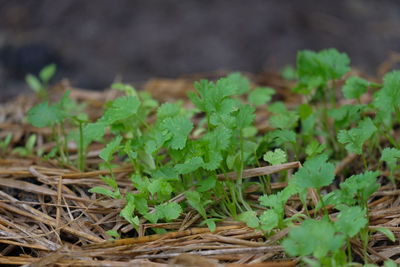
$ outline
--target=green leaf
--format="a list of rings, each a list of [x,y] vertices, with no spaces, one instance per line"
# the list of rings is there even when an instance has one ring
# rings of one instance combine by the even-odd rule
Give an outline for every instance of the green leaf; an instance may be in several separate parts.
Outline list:
[[[33,75],[32,74],[28,74],[27,76],[26,74],[25,80],[29,87],[36,93],[38,93],[44,90],[42,83]]]
[[[119,238],[121,237],[119,233],[115,230],[111,229],[113,230],[109,230],[105,232],[110,236],[114,238]]]
[[[158,214],[159,218],[165,218],[166,221],[170,221],[178,218],[182,212],[182,208],[181,207],[178,203],[174,202],[169,202],[171,203],[166,203],[159,205],[156,206],[156,213]]]
[[[207,178],[202,180],[198,183],[199,187],[196,190],[199,192],[206,192],[215,188],[216,183],[217,181],[217,177],[214,175],[212,175]]]
[[[187,174],[196,170],[202,166],[203,164],[204,163],[202,158],[200,157],[192,157],[194,158],[187,159],[184,163],[175,165],[175,169],[181,174]]]
[[[297,79],[297,74],[295,68],[289,65],[286,65],[281,72],[281,75],[284,79],[289,80],[293,80]]]
[[[205,170],[209,170],[209,171],[218,169],[223,159],[223,158],[220,152],[218,151],[216,151],[208,150],[204,156],[204,163],[202,166]]]
[[[282,150],[278,148],[273,151],[269,151],[264,154],[263,159],[268,162],[272,165],[278,165],[286,162],[287,160],[287,154]]]
[[[350,152],[355,153],[359,155],[362,154],[362,149],[363,145],[377,130],[375,125],[369,117],[363,120],[359,123],[358,127],[348,130],[340,130],[337,136],[339,143],[345,144],[345,148]]]
[[[164,180],[160,180],[152,180],[148,186],[148,190],[153,196],[157,193],[162,196],[166,196],[168,198],[172,192],[173,190],[171,184]]]
[[[45,83],[48,83],[49,81],[54,75],[56,71],[56,66],[55,64],[51,64],[46,66],[40,71],[39,75],[40,79]]]
[[[211,219],[213,218],[204,220],[204,222],[207,226],[209,228],[210,232],[214,232],[216,230],[216,226],[215,219]]]
[[[203,218],[207,219],[206,210],[205,212],[204,202],[202,201],[200,193],[195,191],[187,191],[189,192],[185,192],[186,199],[187,199],[189,204],[195,209],[196,209]]]
[[[321,155],[314,158],[308,160],[304,163],[303,167],[298,170],[295,174],[293,179],[296,184],[301,188],[315,188],[319,189],[324,186],[331,184],[334,178],[334,174],[335,166],[331,163],[327,163],[327,155]]]
[[[62,110],[56,106],[49,106],[48,102],[43,102],[31,108],[28,112],[28,118],[27,118],[29,123],[36,127],[41,127],[54,126],[54,125],[59,123],[66,118],[66,116]]]
[[[384,81],[382,89],[376,94],[373,102],[375,106],[379,108],[382,112],[388,113],[392,112],[396,109],[400,109],[400,105],[399,101],[400,97],[400,70],[396,70],[386,74],[383,79]]]
[[[121,198],[118,196],[120,196],[119,192],[115,192],[110,190],[103,187],[97,186],[94,187],[90,189],[89,190],[90,193],[95,193],[107,196],[111,198],[116,199]]]
[[[281,129],[293,129],[297,124],[299,117],[294,111],[286,111],[285,113],[281,113],[271,116],[268,121],[271,127]]]
[[[248,96],[248,102],[257,106],[260,106],[265,104],[271,100],[273,94],[275,94],[275,90],[269,87],[256,87]]]
[[[118,98],[112,102],[110,107],[105,111],[103,116],[100,120],[100,122],[103,122],[109,124],[113,124],[114,122],[124,120],[136,115],[140,105],[140,102],[136,97],[132,96],[126,96]]]
[[[137,93],[134,87],[128,84],[120,83],[113,83],[111,86],[112,90],[113,89],[119,90],[125,92],[126,95],[131,96],[137,96]]]
[[[384,267],[398,267],[398,266],[395,261],[391,260],[386,261],[384,263]]]
[[[179,115],[181,107],[178,104],[174,103],[164,103],[158,108],[157,112],[157,116],[158,120],[162,121],[164,119],[169,117],[173,117]]]
[[[317,141],[316,140],[312,140],[306,147],[305,151],[308,157],[313,157],[319,154],[323,153],[326,148],[326,144],[321,144]]]
[[[342,89],[345,98],[350,99],[358,99],[367,91],[369,84],[369,82],[359,77],[351,77],[346,80],[346,81]]]
[[[335,109],[332,109],[328,111],[328,115],[335,120],[335,125],[339,128],[345,128],[352,124],[353,123],[358,122],[361,116],[361,112],[365,109],[366,105],[344,105],[340,107]]]
[[[309,50],[300,51],[297,55],[297,73],[300,81],[297,90],[306,94],[310,93],[314,89],[325,85],[330,80],[339,79],[350,70],[349,64],[350,60],[345,53],[340,53],[335,49],[326,49],[317,53]]]
[[[108,176],[101,176],[101,179],[109,186],[115,190],[116,189],[118,189],[118,185],[117,181],[113,178]]]
[[[350,207],[344,206],[338,216],[336,221],[334,223],[337,231],[345,234],[347,237],[352,238],[359,233],[359,231],[367,225],[368,221],[366,217],[366,210],[361,208],[362,207],[356,206]]]
[[[130,177],[130,179],[135,187],[137,188],[139,192],[144,193],[149,192],[148,188],[150,183],[149,179],[148,178],[144,176],[140,176],[139,174],[132,174]]]
[[[395,243],[396,239],[393,233],[390,229],[382,227],[380,227],[378,228],[373,229],[375,230],[382,233],[383,234],[390,240]]]
[[[255,118],[255,113],[254,115],[255,108],[249,105],[242,105],[239,109],[238,113],[237,111],[236,120],[237,128],[239,129],[243,129],[246,127],[250,126]]]
[[[248,227],[253,228],[257,228],[259,225],[259,220],[255,211],[247,211],[242,213],[241,213],[238,218],[239,220],[246,223]]]
[[[99,157],[103,159],[105,161],[109,163],[111,162],[113,158],[113,154],[119,149],[119,146],[122,140],[122,136],[118,136],[108,143],[104,149],[100,152]]]
[[[246,92],[250,89],[250,83],[248,79],[244,76],[238,72],[230,73],[227,77],[219,79],[217,82],[217,87],[221,88],[222,91],[224,91],[224,96],[229,96],[237,94],[242,94]]]
[[[324,219],[320,221],[309,219],[300,224],[302,226],[294,227],[290,230],[288,237],[282,243],[286,253],[291,256],[313,256],[318,259],[328,256],[328,253],[333,252],[339,249],[344,245],[345,237],[344,235],[336,234],[334,226],[329,221]]]
[[[138,227],[140,223],[138,216],[132,216],[134,215],[135,207],[135,199],[133,194],[129,193],[128,193],[126,197],[127,202],[125,206],[121,211],[120,214],[121,216],[135,227]]]
[[[349,199],[353,199],[354,197],[358,197],[361,205],[366,205],[369,198],[381,185],[377,182],[377,178],[381,173],[378,171],[373,172],[371,171],[367,171],[361,174],[355,175],[348,178],[340,184],[341,192],[342,192],[341,197]]]
[[[270,210],[264,211],[259,220],[260,220],[261,229],[266,232],[268,232],[278,227],[280,218],[280,214],[278,214],[275,210],[271,209]]]
[[[183,116],[178,116],[176,117],[168,118],[163,121],[161,127],[169,131],[171,135],[172,136],[170,141],[169,142],[169,146],[173,149],[182,149],[185,147],[188,136],[191,131],[192,131],[193,127],[193,123],[187,118]]]
[[[174,168],[166,166],[162,166],[162,167],[157,168],[152,175],[152,177],[156,179],[171,180],[179,180],[179,176],[178,172]]]
[[[84,147],[88,147],[93,141],[100,141],[103,136],[104,136],[106,128],[106,124],[105,124],[101,122],[96,122],[94,123],[90,123],[86,124],[83,128],[83,132],[84,142],[83,140]],[[75,139],[79,140],[79,137]]]
[[[381,158],[380,159],[381,161],[385,161],[389,167],[391,171],[393,171],[398,167],[397,162],[399,159],[400,161],[400,150],[395,148],[385,148],[382,152]]]
[[[210,147],[214,150],[226,150],[230,144],[230,140],[232,133],[232,131],[227,128],[223,126],[218,126],[213,130],[209,132],[203,136],[202,140],[206,141]]]
[[[268,137],[275,141],[277,145],[283,145],[287,143],[296,143],[296,134],[294,131],[290,130],[274,130],[268,134]]]

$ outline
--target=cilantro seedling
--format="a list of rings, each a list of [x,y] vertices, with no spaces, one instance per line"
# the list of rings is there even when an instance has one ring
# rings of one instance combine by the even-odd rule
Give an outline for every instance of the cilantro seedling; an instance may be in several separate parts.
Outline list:
[[[32,90],[36,93],[39,98],[44,99],[47,97],[47,90],[49,82],[54,75],[56,71],[56,66],[55,64],[51,64],[46,66],[39,72],[39,76],[37,77],[31,74],[28,74],[25,78],[26,83],[27,83],[31,90]]]
[[[400,160],[400,150],[395,148],[385,148],[382,152],[382,154],[380,160],[386,162],[387,166],[388,166],[390,171],[390,175],[389,177],[393,184],[396,186],[396,183],[394,178],[394,174],[396,170],[400,169],[400,165],[396,163]]]

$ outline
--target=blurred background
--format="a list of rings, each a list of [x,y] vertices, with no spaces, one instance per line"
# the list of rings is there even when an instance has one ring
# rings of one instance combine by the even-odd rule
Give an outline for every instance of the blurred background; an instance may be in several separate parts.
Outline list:
[[[0,102],[27,90],[24,78],[27,73],[37,74],[42,67],[55,62],[58,68],[55,80],[68,78],[74,86],[90,89],[105,89],[116,79],[126,82],[141,82],[153,77],[178,77],[184,74],[222,70],[235,70],[258,73],[268,70],[279,71],[288,64],[294,65],[297,51],[303,49],[317,50],[333,47],[349,54],[353,66],[370,75],[375,75],[378,66],[389,57],[390,53],[400,51],[400,1],[380,0],[295,1],[229,0],[125,0],[113,1],[101,0],[91,1],[69,0],[60,1],[46,0],[24,0],[14,1],[0,0]]]

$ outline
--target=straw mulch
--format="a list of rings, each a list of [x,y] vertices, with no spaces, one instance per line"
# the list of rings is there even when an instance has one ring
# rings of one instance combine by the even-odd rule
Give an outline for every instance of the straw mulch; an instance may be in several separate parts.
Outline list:
[[[18,157],[14,154],[2,155],[0,162],[0,264],[34,266],[186,266],[295,266],[299,260],[285,257],[279,241],[286,236],[288,229],[275,232],[271,237],[265,238],[262,233],[232,220],[227,220],[219,224],[216,231],[211,233],[208,229],[198,225],[202,218],[193,210],[186,210],[185,217],[170,223],[142,224],[138,237],[132,237],[134,232],[131,226],[118,215],[124,204],[123,200],[114,200],[98,195],[88,193],[89,188],[104,184],[99,177],[109,172],[98,170],[100,144],[95,144],[90,147],[87,163],[89,167],[86,172],[80,172],[72,166],[61,166],[55,161],[46,161],[34,156]],[[0,138],[4,138],[9,132],[13,134],[12,146],[22,146],[30,134],[35,133],[39,136],[37,148],[48,152],[56,144],[44,142],[45,137],[52,133],[47,129],[37,129],[25,123],[24,114],[36,101],[30,96],[20,96],[18,99],[0,106]],[[400,232],[400,191],[386,186],[375,193],[375,198],[369,205],[369,212],[372,228],[384,226],[391,230],[398,236]],[[152,92],[153,96],[161,101],[174,100],[184,97],[197,77],[188,77],[177,80],[155,79],[144,85],[145,89]],[[88,109],[92,118],[98,117],[103,103],[117,96],[115,91],[95,92],[74,88],[71,97],[88,104]],[[389,258],[396,259],[400,254],[400,247],[397,243],[391,247],[382,241],[387,239],[382,234],[376,233],[371,238],[369,246],[369,255],[371,262],[380,262]],[[265,75],[254,80],[262,83],[266,81],[278,91],[278,95],[289,104],[297,101],[296,97],[286,93],[288,84],[274,75]],[[247,178],[283,170],[295,171],[300,165],[298,161],[273,168],[269,167],[248,170],[244,173]],[[132,166],[121,165],[113,170],[122,191],[134,190],[127,176],[132,172]],[[358,159],[355,155],[349,155],[336,167],[336,175],[341,178],[341,170]],[[299,203],[294,198],[286,208],[286,216],[292,216],[302,211],[298,211]],[[265,114],[260,110],[257,119],[257,127],[264,132],[268,127],[265,123]],[[144,235],[145,230],[150,227],[169,230],[166,234]],[[123,239],[111,240],[106,231],[111,229],[117,230],[123,235]],[[59,96],[61,91],[70,87],[66,82],[53,89],[55,97]],[[353,243],[353,250],[362,257],[361,244]],[[76,157],[76,147],[70,146],[70,154],[72,158]],[[185,199],[183,195],[178,195],[172,201],[180,202]],[[272,188],[283,188],[285,183],[274,183]],[[310,191],[310,201],[317,201],[314,192]],[[246,196],[253,199],[257,197],[249,190]]]

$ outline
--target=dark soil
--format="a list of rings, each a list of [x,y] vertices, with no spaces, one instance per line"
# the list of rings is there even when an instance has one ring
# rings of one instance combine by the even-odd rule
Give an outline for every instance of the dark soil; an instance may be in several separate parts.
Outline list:
[[[218,69],[240,70],[256,73],[268,69],[278,70],[286,64],[294,63],[296,52],[302,49],[318,49],[333,47],[348,53],[353,60],[353,65],[370,74],[374,74],[378,65],[386,59],[391,51],[398,51],[400,42],[400,1],[366,1],[362,0],[318,1],[241,1],[237,0],[223,1],[164,0],[132,1],[128,0],[112,1],[103,0],[91,1],[68,0],[62,1],[41,0],[33,1],[0,1],[0,100],[4,101],[26,89],[23,79],[27,72],[37,73],[47,63],[54,62],[60,67],[56,79],[68,77],[76,86],[97,89],[105,88],[115,79],[131,82],[142,81],[155,76],[174,77],[187,73],[211,71]]]

